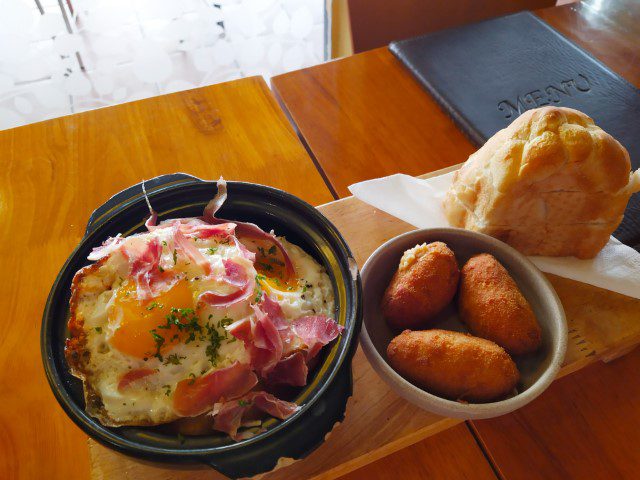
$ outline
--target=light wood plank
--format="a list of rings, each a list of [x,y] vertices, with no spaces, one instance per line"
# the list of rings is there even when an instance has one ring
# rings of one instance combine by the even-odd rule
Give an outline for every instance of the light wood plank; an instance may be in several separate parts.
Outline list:
[[[373,370],[359,348],[353,361],[354,383],[354,395],[349,401],[345,421],[334,429],[328,441],[305,459],[265,476],[269,480],[295,478],[332,479],[338,477],[458,424],[459,420],[440,417],[412,405],[393,393]],[[640,300],[631,298],[581,283],[553,276],[549,276],[565,308],[570,334],[567,354],[560,375],[572,373],[624,347],[640,343]],[[388,239],[415,228],[352,197],[320,206],[319,210],[337,226],[349,244],[360,267],[377,247]],[[99,478],[110,478],[108,474],[126,470],[131,478],[154,478],[155,469],[114,454],[100,451],[100,458],[93,456],[95,469],[104,473]],[[192,472],[176,471],[167,479],[214,478],[210,472]],[[453,167],[422,176],[427,177],[450,171]]]

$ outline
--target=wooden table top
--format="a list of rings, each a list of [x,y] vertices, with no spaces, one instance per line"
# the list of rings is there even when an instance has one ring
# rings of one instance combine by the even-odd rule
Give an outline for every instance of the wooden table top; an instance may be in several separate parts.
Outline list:
[[[40,320],[48,292],[59,269],[81,238],[90,213],[113,194],[143,179],[180,170],[207,179],[215,179],[220,176],[276,186],[295,194],[313,204],[329,203],[333,197],[262,78],[247,79],[97,110],[0,132],[0,149],[3,167],[0,173],[0,268],[4,276],[0,293],[0,327],[0,478],[36,478],[85,479],[89,477],[87,438],[69,419],[56,402],[46,381],[40,358],[39,340]]]
[[[263,81],[252,78],[102,109],[0,132],[0,148],[4,167],[0,173],[0,249],[0,270],[11,277],[0,292],[1,324],[0,348],[0,478],[62,478],[69,480],[90,477],[86,436],[68,419],[51,394],[42,370],[39,349],[40,318],[49,288],[62,263],[80,239],[91,211],[114,193],[146,177],[182,171],[206,178],[226,177],[277,186],[317,205],[333,200],[331,190],[345,196],[350,182],[401,171],[415,175],[463,161],[474,148],[386,50],[382,49],[321,66],[327,74],[312,68],[274,79],[274,85],[323,171],[319,173]],[[347,476],[350,480],[399,476],[410,478],[495,478],[495,468],[506,478],[518,478],[533,465],[549,476],[563,474],[624,475],[638,470],[638,455],[629,449],[640,440],[640,421],[634,400],[639,392],[625,385],[640,365],[640,354],[633,354],[608,365],[596,365],[556,383],[536,402],[515,414],[493,420],[460,425]],[[636,85],[640,76],[635,23],[625,23],[624,8],[595,14],[580,6],[539,12],[541,17],[593,52]],[[548,431],[539,427],[551,417],[555,423]],[[331,191],[323,181],[322,175],[329,179]],[[579,460],[590,457],[586,467]]]
[[[415,175],[464,161],[474,148],[448,117],[386,48],[382,48],[329,63],[272,78],[272,88],[296,125],[300,134],[332,187],[341,196],[348,195],[347,186],[355,182],[399,172]],[[640,453],[629,450],[640,443],[640,410],[628,384],[634,370],[640,369],[640,352],[608,364],[597,364],[559,381],[533,403],[514,413],[500,418],[469,423],[496,472],[505,478],[600,478],[623,477],[640,469]],[[538,15],[569,38],[591,52],[636,86],[640,86],[640,31],[636,28],[640,17],[640,4],[631,0],[604,3],[598,9],[591,5],[574,4],[537,11]],[[390,472],[403,461],[391,457],[380,462]]]

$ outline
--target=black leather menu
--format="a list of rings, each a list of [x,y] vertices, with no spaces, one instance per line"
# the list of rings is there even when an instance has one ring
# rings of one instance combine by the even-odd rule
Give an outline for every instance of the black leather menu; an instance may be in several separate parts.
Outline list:
[[[567,39],[529,11],[391,43],[389,48],[438,102],[478,147],[495,133],[508,125],[522,112],[545,105],[558,105],[578,109],[591,116],[598,125],[617,139],[628,149],[634,169],[640,168],[640,91],[599,61]],[[614,234],[620,240],[640,251],[640,193],[631,198],[623,223]]]

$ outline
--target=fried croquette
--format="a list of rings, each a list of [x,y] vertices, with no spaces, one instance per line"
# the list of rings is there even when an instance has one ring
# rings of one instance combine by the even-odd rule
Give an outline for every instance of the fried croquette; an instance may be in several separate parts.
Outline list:
[[[512,355],[519,355],[533,352],[539,348],[541,343],[541,329],[529,304],[518,288],[515,282],[503,266],[491,254],[480,254],[469,259],[461,271],[458,301],[460,317],[472,334],[495,342]]]
[[[408,328],[423,328],[428,326],[429,321],[451,302],[456,292],[459,276],[459,270],[454,253],[441,241],[419,245],[404,252],[398,268],[384,294],[381,306],[383,314],[390,326],[397,330]]]
[[[474,402],[486,402],[501,399],[513,391],[519,379],[519,373],[515,364],[503,348],[488,340],[457,332],[436,329],[424,331],[414,331],[406,330],[392,340],[387,349],[387,355],[390,365],[399,373],[413,383],[431,393],[454,400]]]

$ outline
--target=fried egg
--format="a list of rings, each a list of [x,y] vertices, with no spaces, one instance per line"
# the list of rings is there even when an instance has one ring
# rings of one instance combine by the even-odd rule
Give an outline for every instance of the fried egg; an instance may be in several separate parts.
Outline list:
[[[227,330],[229,326],[254,314],[252,307],[265,294],[279,304],[287,322],[309,315],[334,316],[333,286],[323,267],[299,247],[280,239],[294,267],[294,275],[286,275],[284,264],[277,249],[265,242],[217,236],[206,238],[187,236],[189,255],[175,238],[175,227],[158,227],[149,232],[119,239],[109,254],[79,271],[73,281],[67,349],[67,358],[73,374],[83,380],[87,412],[108,426],[137,425],[155,425],[170,422],[180,417],[174,407],[174,394],[178,383],[185,380],[191,381],[237,362],[250,363],[249,354],[243,343],[235,339]],[[239,289],[237,280],[228,275],[229,261],[240,268],[255,286],[246,298],[225,306],[212,306],[198,300],[204,292],[214,292],[222,297]],[[154,246],[158,248],[159,258],[153,271],[145,271],[145,253]],[[255,262],[247,257],[247,249],[255,253]],[[144,273],[135,272],[141,264]],[[148,292],[141,285],[153,286]]]

